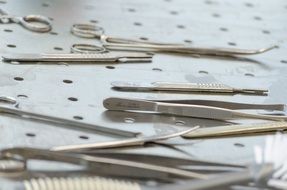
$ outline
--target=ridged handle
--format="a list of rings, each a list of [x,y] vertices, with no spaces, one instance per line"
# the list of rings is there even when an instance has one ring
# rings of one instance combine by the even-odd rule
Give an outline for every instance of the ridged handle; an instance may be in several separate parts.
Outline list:
[[[139,184],[130,181],[118,180],[109,178],[95,177],[69,177],[61,178],[53,177],[51,178],[48,177],[44,178],[34,178],[27,180],[24,181],[24,184],[25,190],[139,190],[141,189],[139,185]]]

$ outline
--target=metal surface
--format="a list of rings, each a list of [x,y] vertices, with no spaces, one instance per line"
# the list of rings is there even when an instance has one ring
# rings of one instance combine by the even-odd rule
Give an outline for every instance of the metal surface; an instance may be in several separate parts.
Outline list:
[[[211,83],[185,83],[163,82],[155,82],[151,83],[139,82],[137,83],[131,82],[115,81],[110,85],[112,85],[114,89],[122,90],[127,91],[127,90],[134,91],[165,91],[186,92],[193,93],[191,92],[214,93],[243,93],[252,94],[263,95],[267,95],[268,90],[262,89],[239,89],[227,86],[223,84]]]
[[[62,61],[56,65],[45,65],[40,63],[33,65],[19,65],[16,61],[11,64],[1,63],[0,68],[1,73],[0,77],[1,95],[14,97],[21,101],[21,109],[83,121],[113,128],[141,132],[145,135],[158,134],[198,125],[203,127],[224,125],[226,123],[217,121],[170,116],[106,111],[101,104],[104,99],[111,96],[150,99],[204,99],[251,103],[287,103],[287,59],[286,55],[287,5],[286,1],[256,0],[252,1],[244,0],[231,1],[227,0],[160,0],[156,1],[112,0],[84,1],[68,0],[49,1],[29,0],[0,1],[0,5],[5,11],[19,15],[26,15],[33,13],[47,16],[52,19],[53,29],[51,33],[33,33],[16,24],[0,24],[0,56],[11,53],[69,53],[72,44],[90,44],[101,45],[95,40],[76,37],[70,33],[71,26],[76,23],[99,23],[110,35],[134,39],[147,39],[170,43],[184,43],[196,46],[213,47],[234,47],[242,49],[256,49],[277,44],[280,48],[261,54],[239,59],[173,55],[161,54],[155,54],[152,63],[124,64],[114,65],[105,64],[97,65],[71,65]],[[45,123],[41,124],[16,118],[1,116],[0,149],[18,146],[25,146],[41,148],[49,148],[62,145],[108,141],[117,139],[101,134],[94,134],[56,127]],[[163,147],[145,147],[134,149],[122,149],[117,152],[128,152],[186,157],[190,156],[218,161],[234,163],[246,163],[253,160],[253,146],[264,142],[264,135],[254,136],[225,138],[202,140],[172,139],[167,142],[177,145],[181,152]],[[270,90],[268,96],[234,95],[178,94],[159,92],[122,92],[111,89],[111,81],[139,81],[153,82],[162,81],[207,83],[216,82],[240,88],[261,88]],[[239,123],[244,123],[241,121],[233,121]],[[249,123],[254,121],[243,121]]]
[[[223,108],[230,102],[224,102],[222,107],[220,102],[212,102],[213,104],[211,107],[208,103],[204,104],[206,105],[198,104],[194,101],[194,103],[191,103],[178,100],[175,104],[173,99],[172,101],[173,102],[142,99],[124,98],[111,97],[104,100],[103,104],[106,109],[116,111],[139,111],[145,113],[151,113],[165,114],[177,116],[181,116],[197,118],[201,118],[219,120],[249,119],[277,120],[280,121],[287,120],[287,116],[270,115],[256,114],[248,113],[226,108]],[[256,110],[256,105],[249,106],[248,104],[248,108],[252,107]],[[244,108],[244,104],[240,106]],[[262,105],[258,108],[261,109]]]

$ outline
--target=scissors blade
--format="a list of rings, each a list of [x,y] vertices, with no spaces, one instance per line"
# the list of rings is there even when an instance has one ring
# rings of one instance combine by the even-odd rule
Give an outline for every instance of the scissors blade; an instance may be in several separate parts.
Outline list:
[[[44,160],[65,162],[80,165],[86,166],[88,170],[103,173],[110,175],[122,175],[123,170],[128,170],[129,177],[140,177],[145,176],[145,177],[149,174],[151,178],[155,178],[159,179],[173,176],[174,177],[189,178],[205,179],[208,177],[207,175],[195,172],[182,170],[180,169],[170,167],[138,162],[105,157],[89,156],[90,155],[68,153],[62,152],[52,151],[43,149],[27,148],[18,147],[18,148],[5,149],[0,152],[2,157],[9,159],[17,158],[21,158],[26,161],[29,159],[35,159]]]
[[[51,150],[58,151],[78,151],[86,149],[92,149],[111,148],[126,147],[131,146],[142,145],[149,142],[155,142],[168,139],[171,138],[177,137],[193,131],[199,128],[199,126],[197,126],[186,130],[182,130],[175,133],[165,134],[154,135],[146,137],[133,138],[121,140],[105,142],[92,143],[86,144],[72,145],[60,146],[52,148]]]
[[[164,45],[142,44],[133,44],[125,43],[127,44],[111,43],[106,43],[105,46],[107,49],[114,50],[122,50],[139,51],[158,52],[179,53],[190,54],[207,55],[224,56],[245,55],[251,55],[263,53],[271,50],[278,47],[277,46],[277,45],[270,46],[270,47],[252,50],[245,49],[225,48],[210,48],[194,47],[190,47],[183,45],[181,47],[177,45]]]
[[[11,108],[4,106],[0,106],[0,112],[12,114],[21,117],[25,118],[29,118],[38,120],[47,121],[53,123],[59,124],[63,124],[67,126],[75,127],[78,129],[84,129],[95,132],[100,132],[126,137],[134,137],[140,134],[141,133],[136,133],[134,132],[117,129],[91,124],[72,120],[58,117],[54,116],[46,115],[32,112],[21,110],[19,110],[15,108]]]

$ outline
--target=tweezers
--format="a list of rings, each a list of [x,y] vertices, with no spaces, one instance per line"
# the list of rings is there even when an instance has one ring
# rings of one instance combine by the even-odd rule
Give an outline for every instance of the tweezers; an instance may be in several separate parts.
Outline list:
[[[175,133],[164,134],[149,136],[146,137],[130,138],[122,140],[103,142],[85,144],[73,145],[60,146],[52,148],[51,150],[56,151],[60,151],[71,152],[79,151],[87,149],[94,149],[113,148],[123,147],[134,146],[143,145],[149,142],[155,142],[165,140],[171,138],[177,137],[193,131],[199,128],[198,126],[185,130],[182,130]]]
[[[266,123],[262,123],[245,125],[232,125],[222,126],[210,127],[200,128],[193,132],[182,135],[183,137],[190,138],[205,138],[222,137],[227,136],[240,135],[252,133],[256,133],[269,132],[281,130],[286,130],[287,128],[287,122],[270,122]]]
[[[170,82],[150,82],[152,83],[146,82],[130,82],[116,81],[111,83],[114,89],[133,91],[167,91],[188,92],[201,92],[222,93],[244,93],[251,94],[264,95],[269,91],[265,89],[250,89],[234,88],[223,84],[213,83],[192,83]]]
[[[79,53],[55,54],[17,54],[15,53],[2,56],[3,61],[9,62],[13,61],[24,62],[64,62],[64,61],[71,62],[108,62],[115,63],[120,62],[118,63],[139,62],[151,62],[152,60],[152,56],[151,54],[141,53],[119,53],[108,52],[104,53],[83,53],[85,54]]]
[[[222,120],[238,119],[242,118],[249,119],[277,120],[281,121],[287,119],[287,116],[283,116],[267,115],[247,113],[243,112],[237,111],[237,109],[255,109],[272,110],[276,110],[285,111],[285,104],[244,104],[229,102],[206,100],[152,100],[140,99],[120,98],[112,97],[104,100],[103,103],[104,107],[109,110],[126,111],[135,111],[148,112],[173,115],[191,117],[211,119]]]

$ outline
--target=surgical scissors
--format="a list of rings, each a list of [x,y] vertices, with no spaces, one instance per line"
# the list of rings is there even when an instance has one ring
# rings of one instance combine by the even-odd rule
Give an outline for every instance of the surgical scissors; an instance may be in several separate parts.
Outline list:
[[[249,55],[264,53],[278,46],[271,46],[271,47],[254,50],[239,49],[229,48],[212,48],[192,47],[181,44],[174,44],[164,43],[150,42],[139,40],[134,40],[130,39],[120,38],[109,36],[104,34],[104,29],[98,26],[90,24],[73,24],[71,31],[74,35],[81,37],[90,38],[94,38],[99,39],[102,43],[104,48],[110,50],[124,50],[133,51],[156,52],[176,53],[191,54],[203,55],[224,56],[247,55]],[[103,52],[103,49],[99,50]]]
[[[0,104],[0,112],[15,115],[21,118],[35,119],[33,120],[48,122],[58,124],[63,124],[70,127],[75,127],[78,129],[101,132],[116,135],[127,137],[134,137],[140,134],[140,133],[133,132],[117,129],[110,128],[102,126],[86,123],[72,120],[59,117],[41,114],[27,111],[21,110],[17,108],[19,106],[19,102],[13,98],[4,96],[0,97],[0,103],[5,103],[13,106],[15,107],[9,107],[4,105],[4,106]]]
[[[29,15],[21,17],[10,15],[6,12],[4,10],[0,9],[0,23],[5,23],[3,24],[10,23],[16,23],[21,25],[25,28],[31,31],[38,32],[48,32],[52,29],[52,25],[48,17],[47,17],[40,15]]]

